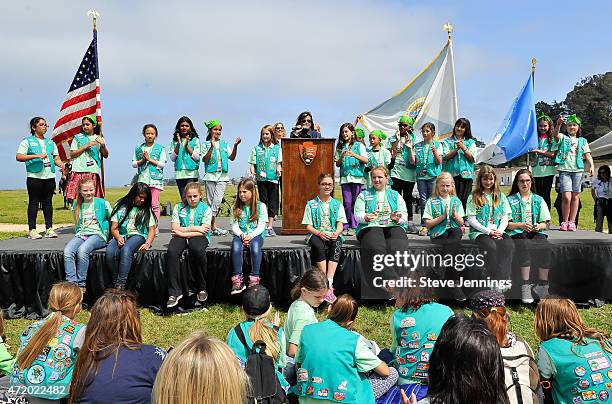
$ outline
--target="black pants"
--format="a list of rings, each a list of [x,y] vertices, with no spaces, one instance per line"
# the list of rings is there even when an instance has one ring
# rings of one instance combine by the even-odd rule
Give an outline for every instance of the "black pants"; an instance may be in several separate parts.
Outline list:
[[[532,262],[532,258],[539,263],[540,268],[550,268],[550,256],[551,252],[550,245],[547,241],[547,236],[539,233],[530,233],[525,232],[511,236],[515,244],[515,262],[521,267],[530,267]]]
[[[541,177],[534,177],[535,183],[535,193],[543,198],[547,205],[549,209],[552,209],[550,196],[554,179],[554,175],[549,176]]]
[[[181,295],[184,289],[181,285],[188,285],[188,278],[187,274],[179,274],[181,267],[180,262],[180,258],[184,250],[189,249],[190,266],[197,290],[197,292],[206,290],[206,278],[207,266],[206,249],[208,245],[208,239],[204,236],[198,236],[187,239],[180,237],[172,237],[168,246],[166,261],[166,268],[168,275],[168,290],[169,296],[177,296]]]
[[[503,239],[492,239],[489,235],[481,234],[477,236],[476,241],[480,249],[485,250],[485,264],[487,271],[487,275],[496,280],[510,280],[512,259],[514,250],[514,244],[512,239],[507,234],[503,234]]]
[[[274,217],[278,214],[279,200],[279,188],[278,184],[268,181],[257,181],[257,187],[260,201],[266,205],[268,213],[268,217]]]
[[[463,234],[460,228],[449,228],[441,235],[432,239],[432,242],[437,245],[441,245],[442,247],[440,254],[444,257],[448,254],[455,256],[461,251],[460,241]],[[461,272],[463,272],[452,268],[444,268],[443,279],[450,280],[458,280]]]
[[[28,196],[28,210],[27,208],[28,225],[30,230],[36,229],[36,222],[39,205],[42,205],[42,208],[45,221],[45,225],[47,229],[51,228],[53,224],[53,214],[52,199],[55,188],[55,178],[45,179],[40,179],[28,177],[26,181]]]
[[[412,193],[414,188],[415,182],[406,181],[393,177],[393,182],[391,188],[401,194],[405,202],[407,209],[408,215],[408,219],[410,222],[413,218],[413,198]]]
[[[311,248],[310,257],[312,265],[313,264],[325,261],[339,262],[341,253],[342,241],[340,237],[337,237],[336,240],[331,240],[325,241],[316,235],[312,235],[308,242]]]
[[[598,232],[603,232],[603,220],[605,216],[607,218],[608,228],[608,233],[612,235],[612,199],[601,198],[597,198],[595,205],[595,224],[596,222],[595,231]]]
[[[187,178],[183,179],[176,179],[176,185],[177,185],[181,200],[185,199],[184,198],[184,191],[187,184],[191,182],[198,182],[198,178]]]
[[[472,187],[473,181],[472,179],[465,179],[460,176],[455,176],[457,177],[453,177],[455,185],[457,196],[462,203],[464,210],[466,209],[467,200],[472,191]]]

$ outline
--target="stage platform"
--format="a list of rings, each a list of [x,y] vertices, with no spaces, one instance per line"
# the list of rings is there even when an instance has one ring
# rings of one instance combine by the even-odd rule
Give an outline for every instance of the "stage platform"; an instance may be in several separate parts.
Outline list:
[[[63,261],[63,248],[73,235],[73,228],[62,228],[57,230],[59,237],[55,239],[30,240],[26,238],[16,238],[0,241],[0,305],[8,318],[23,317],[37,318],[45,314],[45,308],[50,287],[53,283],[64,278]],[[612,299],[612,235],[590,231],[560,232],[554,225],[548,233],[552,252],[551,291],[580,300],[599,298]],[[274,304],[288,306],[291,286],[300,275],[310,267],[309,249],[303,236],[280,236],[280,220],[276,228],[278,236],[265,238],[261,271],[262,283],[269,287]],[[170,238],[170,219],[163,216],[160,221],[160,232],[149,252],[135,253],[127,287],[137,293],[139,304],[161,312],[167,298],[165,268],[165,254]],[[232,237],[228,235],[224,237],[213,237],[207,253],[208,265],[207,279],[210,302],[225,302],[240,303],[239,297],[229,295],[231,274],[230,251]],[[337,293],[348,293],[360,299],[361,266],[359,245],[355,237],[347,237],[343,249],[343,256],[335,277],[334,284]],[[90,304],[113,282],[106,268],[104,249],[92,253],[88,277],[86,302]],[[408,251],[415,253],[436,251],[439,247],[431,243],[429,238],[410,234]],[[192,295],[182,299],[180,309],[193,309],[194,299],[191,279],[185,275],[182,280],[185,296],[188,290]],[[221,228],[229,229],[229,218],[217,218]],[[187,259],[181,261],[182,273],[187,273]],[[476,246],[473,242],[466,241],[465,245],[472,249]],[[509,297],[518,297],[516,286]],[[249,260],[245,260],[247,274]]]

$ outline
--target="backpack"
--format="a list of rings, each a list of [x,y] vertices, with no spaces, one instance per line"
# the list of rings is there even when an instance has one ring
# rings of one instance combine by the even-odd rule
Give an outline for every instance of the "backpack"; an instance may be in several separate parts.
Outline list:
[[[238,338],[247,350],[248,354],[245,366],[245,370],[249,378],[251,386],[251,390],[247,394],[248,398],[258,404],[283,404],[286,400],[286,394],[279,381],[276,375],[276,365],[273,358],[265,353],[266,345],[263,341],[259,340],[254,342],[253,346],[249,347],[246,341],[245,336],[239,323],[234,329]],[[279,328],[274,325],[274,329],[277,333]]]
[[[514,355],[502,356],[504,365],[504,370],[506,382],[506,390],[511,404],[536,404],[541,402],[542,398],[542,392],[539,386],[539,374],[537,364],[533,357],[532,351],[524,340],[518,339],[513,348],[508,348],[518,354]]]

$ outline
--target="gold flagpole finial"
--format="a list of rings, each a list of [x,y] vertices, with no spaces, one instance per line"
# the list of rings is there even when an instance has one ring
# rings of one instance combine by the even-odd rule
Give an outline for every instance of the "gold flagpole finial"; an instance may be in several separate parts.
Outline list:
[[[537,60],[535,59],[537,58],[533,57],[531,63],[532,61],[532,73],[535,73]]]
[[[93,29],[94,31],[97,29],[96,22],[97,24],[97,19],[100,15],[100,13],[95,10],[89,10],[87,13],[88,16],[92,16],[93,20]]]
[[[443,29],[448,33],[448,37],[449,41],[452,39],[453,25],[452,27],[451,23],[446,23],[445,25],[444,23]]]

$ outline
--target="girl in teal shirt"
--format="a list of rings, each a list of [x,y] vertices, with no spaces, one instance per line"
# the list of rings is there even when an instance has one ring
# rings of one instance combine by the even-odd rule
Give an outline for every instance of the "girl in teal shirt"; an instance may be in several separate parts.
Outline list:
[[[201,146],[198,134],[190,118],[185,115],[177,120],[170,147],[170,159],[174,162],[175,176],[177,186],[181,200],[184,196],[184,190],[186,185],[191,182],[197,182],[199,179],[199,166],[202,155]]]
[[[450,172],[454,179],[457,194],[462,203],[466,207],[468,197],[472,190],[472,186],[474,175],[474,164],[477,150],[476,146],[476,142],[472,134],[470,121],[465,118],[460,118],[455,123],[452,136],[446,139],[444,143],[444,171]]]
[[[554,180],[556,163],[555,162],[556,151],[558,147],[557,143],[554,139],[552,134],[553,128],[553,123],[551,119],[548,115],[541,113],[537,120],[538,128],[538,148],[532,151],[535,158],[534,165],[532,171],[533,176],[535,180],[535,188],[534,192],[543,198],[549,208],[551,207],[551,200],[550,195]]]

